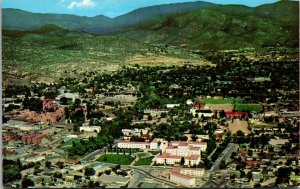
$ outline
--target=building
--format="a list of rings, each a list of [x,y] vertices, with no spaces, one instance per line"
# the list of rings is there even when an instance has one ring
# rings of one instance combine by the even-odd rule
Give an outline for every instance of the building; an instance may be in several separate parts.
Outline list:
[[[45,156],[34,155],[36,156],[32,156],[27,158],[26,159],[27,162],[31,162],[35,163],[40,161],[45,160]]]
[[[132,142],[122,141],[124,142],[120,142],[117,144],[118,148],[122,148],[135,149],[148,149],[150,148],[150,144],[146,142]]]
[[[179,104],[168,104],[165,106],[169,109],[176,108],[174,107],[179,107],[181,105]]]
[[[188,186],[194,186],[196,183],[195,178],[194,178],[190,176],[180,174],[171,172],[170,175],[170,181],[177,183],[181,185]]]
[[[22,136],[22,141],[27,144],[33,144],[37,145],[41,144],[42,139],[47,137],[47,135],[45,134],[30,134],[28,135]]]
[[[132,136],[136,136],[141,137],[141,133],[143,135],[148,133],[150,131],[149,128],[141,129],[133,128],[135,129],[122,129],[122,131],[123,135],[127,137]]]
[[[196,142],[190,141],[186,142],[182,141],[173,141],[172,143],[171,141],[171,146],[178,147],[179,145],[181,146],[185,146],[187,145],[191,147],[199,147],[201,151],[206,151],[207,147],[207,142]]]
[[[79,128],[80,132],[95,132],[100,133],[101,129],[101,127],[99,126],[83,126]]]
[[[127,141],[119,142],[117,146],[119,147],[117,148],[123,148],[140,149],[149,149],[153,150],[164,149],[168,146],[168,142],[161,138],[154,138],[150,143],[146,142],[133,142]]]
[[[195,177],[202,177],[204,175],[205,171],[205,169],[199,168],[185,168],[177,167],[173,167],[173,170],[172,168],[171,172],[180,174],[187,175]]]
[[[289,143],[289,140],[287,139],[270,139],[269,144],[270,145],[275,146],[279,145],[277,146],[282,145]]]
[[[58,101],[57,101],[54,99],[49,99],[45,98],[47,99],[43,99],[43,110],[47,110],[51,108],[53,108],[53,110],[56,110],[57,109],[59,104]]]
[[[196,108],[192,108],[191,107],[190,112],[195,118],[196,114],[199,118],[204,117],[210,118],[214,116],[216,114],[214,113],[210,110],[199,110]]]
[[[192,166],[197,165],[200,163],[201,157],[200,155],[193,155],[185,157],[176,155],[172,155],[168,153],[162,153],[162,154],[157,157],[156,156],[155,162],[158,164],[175,165],[179,165],[181,161],[182,157],[184,160],[184,165],[188,166]]]
[[[154,138],[150,143],[150,149],[155,150],[162,149],[160,150],[165,149],[166,149],[168,145],[168,141],[164,140],[166,139],[160,138]]]
[[[65,163],[74,164],[79,164],[80,163],[80,159],[76,158],[67,158],[65,161]]]
[[[225,112],[226,114],[226,118],[230,119],[234,118],[238,118],[247,117],[248,115],[248,113],[246,112],[238,112],[229,111]]]

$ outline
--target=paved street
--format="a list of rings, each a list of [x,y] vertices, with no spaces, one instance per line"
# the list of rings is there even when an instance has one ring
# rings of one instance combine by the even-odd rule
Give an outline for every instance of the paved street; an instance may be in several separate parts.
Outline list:
[[[225,162],[231,156],[232,152],[236,150],[238,146],[237,144],[230,143],[227,147],[222,153],[222,157],[221,155],[215,162],[209,171],[210,173],[210,175],[208,181],[201,186],[203,188],[208,188],[212,187],[213,188],[221,186],[225,180],[225,175],[221,174],[221,178],[213,181],[213,176],[218,170],[219,172],[219,167],[223,159]]]

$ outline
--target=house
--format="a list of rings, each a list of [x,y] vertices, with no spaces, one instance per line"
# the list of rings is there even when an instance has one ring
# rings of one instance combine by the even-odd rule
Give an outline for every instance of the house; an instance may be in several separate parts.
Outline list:
[[[168,104],[165,106],[169,109],[176,108],[174,107],[179,107],[181,105],[179,104]]]
[[[269,144],[273,146],[282,145],[287,144],[285,143],[289,143],[289,140],[287,139],[270,139]]]

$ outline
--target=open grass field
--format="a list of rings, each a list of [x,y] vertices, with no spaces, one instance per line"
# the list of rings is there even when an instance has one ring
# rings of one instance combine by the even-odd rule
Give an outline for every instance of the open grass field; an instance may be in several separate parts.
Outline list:
[[[252,111],[257,112],[261,111],[261,105],[257,104],[236,104],[235,106],[235,110],[238,111]]]
[[[121,154],[117,155],[118,154],[104,154],[106,155],[102,155],[98,160],[98,161],[103,162],[117,164],[124,165],[128,165],[135,159],[129,155],[125,155]]]
[[[150,165],[152,162],[152,158],[153,160],[154,156],[149,156],[151,157],[144,158],[140,158],[135,164],[135,166],[146,165]]]
[[[231,134],[237,133],[238,130],[240,130],[244,133],[246,134],[250,133],[249,129],[248,128],[248,122],[246,121],[242,121],[238,119],[234,119],[234,121],[232,124],[231,121],[229,121],[227,122],[229,126],[229,130],[233,133]]]
[[[206,98],[202,98],[197,101],[207,104],[229,104],[242,103],[242,99],[238,98],[232,98],[222,99]]]

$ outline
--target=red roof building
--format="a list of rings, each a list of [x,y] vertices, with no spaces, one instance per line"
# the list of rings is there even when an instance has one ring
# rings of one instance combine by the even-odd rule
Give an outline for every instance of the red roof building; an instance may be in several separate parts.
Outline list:
[[[226,113],[226,118],[230,118],[229,119],[237,117],[238,118],[240,118],[244,116],[245,117],[249,116],[248,115],[248,113],[246,112],[237,112],[229,111],[227,112]]]

